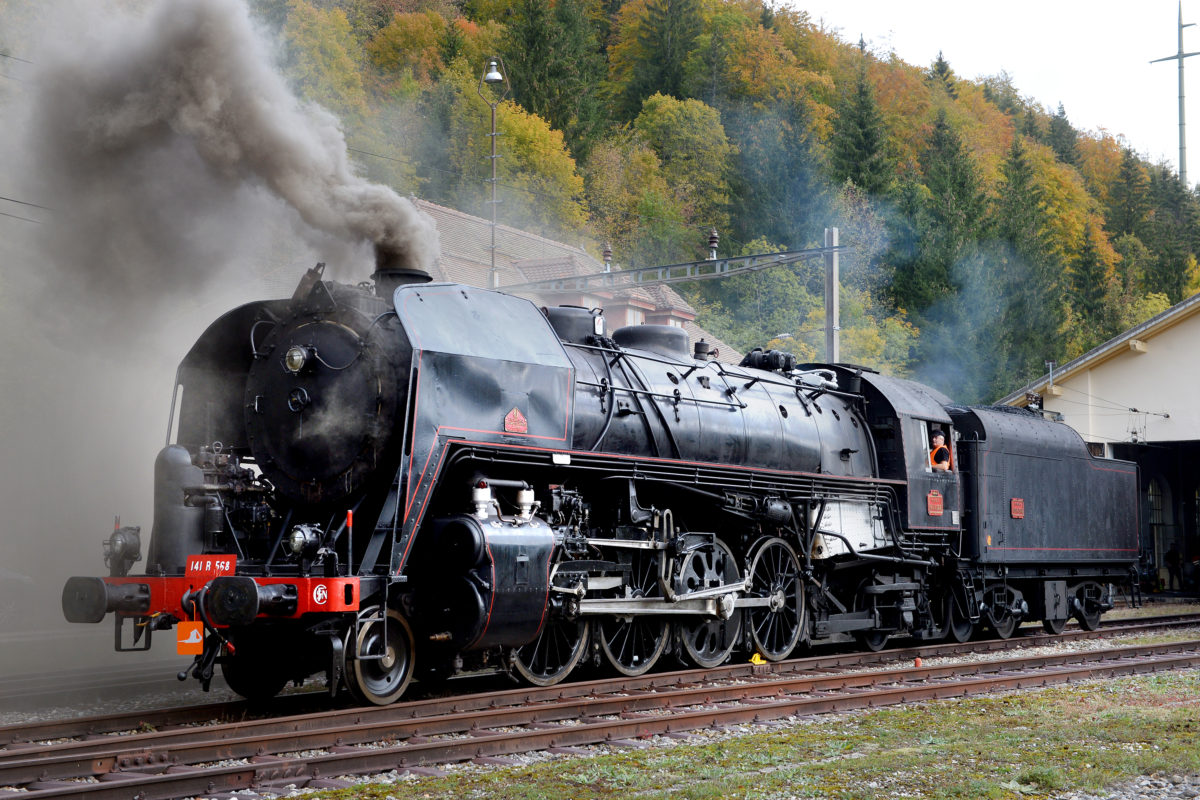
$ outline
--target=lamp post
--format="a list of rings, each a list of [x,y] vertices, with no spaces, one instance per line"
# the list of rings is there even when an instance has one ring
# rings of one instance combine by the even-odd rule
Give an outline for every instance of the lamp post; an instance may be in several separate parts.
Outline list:
[[[497,174],[496,161],[498,157],[496,143],[496,111],[498,104],[508,96],[510,88],[506,72],[501,58],[497,56],[489,59],[487,67],[480,80],[477,91],[480,97],[491,107],[491,152],[490,156],[491,164],[491,232],[489,286],[495,289],[498,285],[498,277],[496,269],[496,194]],[[485,83],[490,87],[496,87],[485,92]]]

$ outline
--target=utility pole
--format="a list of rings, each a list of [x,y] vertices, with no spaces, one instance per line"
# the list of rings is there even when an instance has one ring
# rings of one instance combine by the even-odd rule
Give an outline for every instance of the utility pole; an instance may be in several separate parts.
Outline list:
[[[825,228],[824,236],[825,266],[825,344],[826,362],[831,363],[838,363],[840,359],[839,281],[838,241],[839,237],[839,228]]]
[[[1188,188],[1186,164],[1185,111],[1184,70],[1184,59],[1191,56],[1200,55],[1200,52],[1185,53],[1183,45],[1183,28],[1194,26],[1194,23],[1183,24],[1182,19],[1182,4],[1180,0],[1178,16],[1178,52],[1174,55],[1154,60],[1149,63],[1155,63],[1172,60],[1178,60],[1178,104],[1179,126],[1179,178],[1184,187]]]
[[[489,59],[487,70],[481,77],[477,92],[482,99],[491,107],[491,152],[490,156],[491,168],[491,231],[489,288],[496,289],[499,285],[499,275],[496,268],[496,227],[497,201],[496,197],[497,177],[497,151],[496,142],[498,134],[496,128],[496,117],[497,105],[506,98],[510,90],[506,69],[502,72],[503,63],[499,56]],[[489,88],[485,94],[485,85]]]

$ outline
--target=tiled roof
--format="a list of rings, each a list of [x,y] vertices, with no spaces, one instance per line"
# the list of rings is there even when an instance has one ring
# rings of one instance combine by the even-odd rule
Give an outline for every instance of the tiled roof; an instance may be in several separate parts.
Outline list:
[[[644,287],[659,309],[669,309],[675,311],[681,311],[695,316],[695,309],[688,304],[674,289],[667,285]]]
[[[591,270],[593,265],[584,263],[573,254],[564,256],[549,258],[521,260],[513,263],[527,282],[562,278],[583,274]]]
[[[438,228],[443,258],[454,257],[463,265],[470,265],[483,277],[478,285],[484,285],[491,266],[491,225],[489,220],[420,199],[413,199],[414,204],[435,221]],[[526,282],[520,267],[521,262],[570,259],[578,270],[601,271],[602,265],[581,249],[501,224],[496,224],[496,265],[502,272],[502,283]]]

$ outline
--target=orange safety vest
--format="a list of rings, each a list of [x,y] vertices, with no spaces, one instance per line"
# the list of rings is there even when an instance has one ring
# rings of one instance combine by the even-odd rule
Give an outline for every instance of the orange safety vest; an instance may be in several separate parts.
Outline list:
[[[930,450],[929,457],[930,466],[935,466],[936,464],[935,457],[939,450],[945,450],[947,453],[947,463],[949,460],[949,451],[947,446],[943,445]]]

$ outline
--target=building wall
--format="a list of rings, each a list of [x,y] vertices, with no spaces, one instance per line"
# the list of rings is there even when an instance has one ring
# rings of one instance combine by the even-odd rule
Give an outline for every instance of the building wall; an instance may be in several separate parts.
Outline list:
[[[1086,441],[1104,443],[1200,440],[1200,371],[1191,368],[1200,345],[1200,315],[1194,315],[1144,341],[1145,353],[1126,346],[1116,356],[1054,383],[1060,394],[1042,390],[1044,410],[1062,413],[1064,421],[1079,432]]]
[[[1168,325],[1146,331],[1139,340],[1119,343],[1108,357],[1056,381],[1054,389],[1040,388],[1043,410],[1057,413],[1089,443],[1103,445],[1105,455],[1138,462],[1142,487],[1140,514],[1143,586],[1150,591],[1172,588],[1167,567],[1168,552],[1173,545],[1181,553],[1183,590],[1200,592],[1200,371],[1193,368],[1200,345],[1200,314],[1190,313]]]

